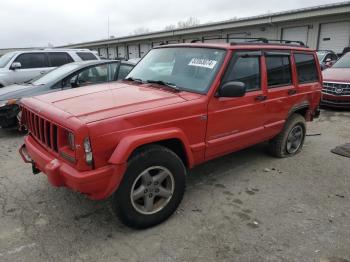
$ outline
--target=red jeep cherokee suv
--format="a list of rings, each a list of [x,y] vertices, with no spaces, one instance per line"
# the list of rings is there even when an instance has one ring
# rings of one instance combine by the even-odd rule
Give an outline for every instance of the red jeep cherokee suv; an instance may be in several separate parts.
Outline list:
[[[311,121],[319,113],[318,108],[321,96],[322,78],[315,52],[302,46],[275,44],[197,44],[163,45],[153,49],[143,58],[123,81],[23,99],[22,106],[22,119],[29,131],[20,152],[24,160],[32,164],[34,173],[42,171],[46,174],[50,183],[55,186],[64,186],[88,195],[92,199],[104,199],[112,196],[112,205],[122,222],[132,227],[143,228],[155,225],[163,221],[173,213],[183,198],[187,170],[206,161],[268,140],[272,156],[287,157],[297,154],[302,148],[306,131],[306,121]]]

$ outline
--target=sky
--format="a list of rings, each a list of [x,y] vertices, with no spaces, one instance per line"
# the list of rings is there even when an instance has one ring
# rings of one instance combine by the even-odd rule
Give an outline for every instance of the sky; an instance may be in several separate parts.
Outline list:
[[[27,47],[44,47],[50,45],[56,46],[74,43],[104,39],[108,38],[108,16],[109,18],[110,35],[117,37],[129,35],[141,28],[146,28],[152,31],[163,30],[165,26],[186,20],[190,17],[198,18],[200,23],[215,22],[237,17],[239,18],[287,10],[333,3],[343,1],[317,0],[291,0],[287,1],[273,0],[268,1],[254,0],[150,0],[99,0],[95,1],[87,0],[0,0],[0,48]]]

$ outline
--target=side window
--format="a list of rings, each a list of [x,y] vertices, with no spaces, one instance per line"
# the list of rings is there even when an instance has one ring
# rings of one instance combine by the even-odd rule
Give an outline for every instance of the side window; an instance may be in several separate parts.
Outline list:
[[[275,54],[277,55],[267,55],[266,58],[267,75],[268,81],[268,87],[271,88],[282,86],[289,85],[292,83],[290,57],[286,55],[279,55]]]
[[[297,69],[299,83],[317,82],[318,80],[318,73],[315,59],[314,58],[313,54],[299,53],[295,53],[294,56]]]
[[[118,80],[123,79],[127,76],[133,67],[129,65],[124,65],[122,64],[119,69],[118,76]]]
[[[92,60],[98,60],[96,56],[89,52],[78,52],[76,53],[83,61]]]
[[[77,86],[106,82],[108,81],[108,66],[109,65],[105,64],[103,65],[96,66],[94,67],[88,68],[79,73],[77,80]]]
[[[26,53],[20,55],[16,58],[15,62],[20,62],[21,64],[21,69],[40,68],[42,68],[49,67],[46,54],[44,53]]]
[[[48,53],[49,59],[50,61],[50,65],[53,67],[58,67],[65,64],[73,62],[73,60],[67,53],[61,52],[55,52],[51,53]]]
[[[226,72],[224,78],[223,83],[231,81],[235,81],[242,82],[245,84],[247,92],[251,91],[260,90],[261,88],[261,84],[260,61],[260,56],[256,55],[252,52],[252,54],[246,53],[237,53],[233,56],[227,71]]]

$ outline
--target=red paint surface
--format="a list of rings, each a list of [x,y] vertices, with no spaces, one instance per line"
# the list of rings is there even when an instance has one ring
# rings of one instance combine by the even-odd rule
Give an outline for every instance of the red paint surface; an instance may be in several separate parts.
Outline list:
[[[35,136],[29,135],[25,140],[26,148],[40,170],[47,174],[50,182],[55,186],[65,186],[89,195],[93,199],[101,199],[107,197],[116,190],[123,176],[128,159],[133,151],[141,145],[172,139],[182,144],[189,168],[213,158],[271,139],[281,131],[288,116],[293,109],[308,105],[308,117],[314,113],[320,103],[322,76],[318,67],[320,82],[298,85],[296,71],[293,67],[293,85],[271,89],[267,89],[267,78],[264,56],[261,60],[262,90],[248,93],[242,98],[220,98],[215,95],[232,54],[237,50],[284,50],[314,52],[309,49],[300,47],[263,45],[232,45],[192,44],[189,46],[223,48],[228,50],[226,58],[209,91],[206,95],[183,92],[178,93],[157,88],[150,85],[125,82],[112,83],[44,95],[39,97],[23,99],[23,106],[63,129],[74,133],[76,148],[75,153],[76,163],[71,163],[60,156],[47,150]],[[92,145],[94,165],[89,167],[84,161],[83,140],[88,136]],[[265,101],[256,101],[258,94],[268,97]],[[297,94],[287,94],[291,90],[295,90]]]

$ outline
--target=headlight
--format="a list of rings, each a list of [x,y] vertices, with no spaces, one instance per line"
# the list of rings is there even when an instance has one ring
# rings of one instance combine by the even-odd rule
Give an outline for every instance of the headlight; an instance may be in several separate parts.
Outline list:
[[[68,134],[68,144],[69,148],[73,151],[75,150],[75,141],[74,134],[70,132]]]
[[[17,103],[18,99],[10,99],[12,100],[8,100],[6,104],[7,105],[12,105]]]
[[[15,104],[17,103],[18,99],[9,99],[11,100],[4,101],[0,101],[0,107],[2,107]]]
[[[92,151],[91,149],[91,145],[89,139],[90,138],[85,138],[84,140],[84,144],[85,158],[86,162],[88,165],[92,165],[93,159]]]

